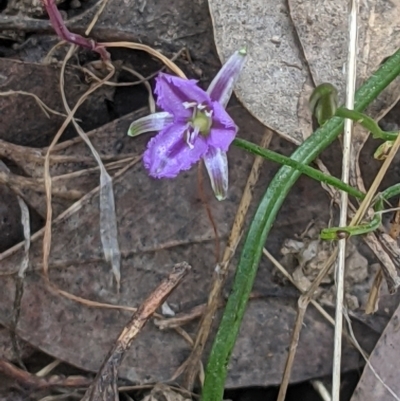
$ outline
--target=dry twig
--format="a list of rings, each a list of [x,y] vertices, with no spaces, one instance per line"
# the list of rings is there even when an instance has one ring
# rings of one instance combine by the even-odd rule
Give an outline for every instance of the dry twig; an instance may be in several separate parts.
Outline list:
[[[88,378],[80,376],[73,376],[65,377],[53,375],[47,378],[39,377],[16,367],[12,364],[4,359],[0,359],[0,372],[5,375],[11,378],[24,387],[28,387],[32,390],[38,390],[42,389],[60,387],[77,388],[86,387],[90,384],[90,380]]]
[[[118,399],[118,389],[117,384],[118,374],[118,370],[125,352],[127,351],[135,338],[156,310],[190,270],[190,266],[185,261],[174,266],[172,273],[160,284],[142,304],[137,310],[129,322],[121,332],[117,340],[110,351],[92,384],[81,401],[110,400],[114,400]]]

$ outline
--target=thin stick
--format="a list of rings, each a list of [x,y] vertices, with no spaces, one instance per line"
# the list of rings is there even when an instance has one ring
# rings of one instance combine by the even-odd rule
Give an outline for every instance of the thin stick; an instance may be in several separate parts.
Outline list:
[[[134,314],[128,324],[124,327],[115,343],[110,350],[94,380],[82,399],[82,401],[87,401],[95,399],[118,399],[118,393],[117,381],[118,377],[118,369],[122,361],[124,355],[131,345],[133,341],[156,310],[183,279],[191,268],[186,262],[182,262],[175,265],[168,278],[163,281],[149,296],[140,306]]]
[[[338,258],[335,272],[337,291],[335,317],[335,326],[334,349],[332,387],[332,401],[339,401],[340,395],[340,378],[341,358],[343,319],[344,278],[345,263],[346,255],[346,239],[341,239],[338,243]],[[346,107],[352,111],[354,108],[355,86],[356,76],[357,34],[357,24],[358,4],[358,0],[352,0],[350,5],[349,16],[349,31],[348,65],[346,89]],[[351,146],[351,138],[353,126],[353,121],[349,119],[345,119],[344,126],[342,173],[342,181],[347,184],[349,183],[350,160]],[[342,190],[340,205],[340,215],[339,226],[347,226],[348,194]]]
[[[284,401],[286,397],[286,393],[289,383],[291,372],[293,365],[295,356],[299,341],[300,335],[302,328],[304,320],[305,313],[310,300],[306,295],[301,295],[298,300],[298,308],[290,345],[288,355],[285,366],[284,374],[282,380],[278,396],[278,401]]]
[[[18,368],[4,359],[0,359],[0,373],[12,379],[14,383],[18,383],[32,391],[35,390],[47,389],[60,387],[75,388],[79,388],[88,386],[91,380],[82,376],[74,376],[64,377],[59,375],[51,376],[45,378],[39,377],[24,370]]]

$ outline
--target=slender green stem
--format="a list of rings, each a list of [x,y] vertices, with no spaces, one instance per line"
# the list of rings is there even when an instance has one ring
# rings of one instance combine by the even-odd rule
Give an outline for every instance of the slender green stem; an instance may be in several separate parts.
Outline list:
[[[385,200],[389,200],[391,198],[400,194],[400,184],[396,184],[390,187],[389,187],[376,196],[380,196],[379,195]]]
[[[388,188],[384,191],[376,196],[376,200],[375,204],[374,209],[376,213],[370,222],[362,224],[356,226],[340,227],[333,227],[324,229],[321,231],[320,238],[324,240],[338,240],[342,238],[346,238],[350,236],[361,235],[377,230],[380,226],[382,221],[382,214],[380,213],[383,209],[384,200],[385,202],[392,197],[398,195],[400,192],[400,184],[397,184]]]
[[[320,238],[324,240],[337,240],[350,237],[350,236],[361,235],[377,230],[381,226],[382,217],[380,213],[375,214],[370,222],[362,224],[355,226],[337,227],[333,227],[327,228],[322,230],[320,234]],[[381,200],[378,205],[380,206],[383,204]]]
[[[370,222],[356,226],[340,227],[333,227],[324,229],[321,231],[320,238],[324,240],[337,240],[342,238],[346,238],[350,236],[361,235],[374,231],[380,227],[382,220],[382,214],[380,213],[383,209],[384,201],[388,201],[392,197],[398,195],[400,192],[400,184],[396,184],[388,188],[384,191],[376,196],[376,200],[375,204],[374,209],[376,213]]]
[[[350,110],[343,107],[341,107],[336,110],[336,116],[350,119],[357,123],[361,125],[372,133],[374,138],[378,138],[387,141],[394,141],[400,133],[398,131],[394,132],[388,132],[381,130],[377,122],[372,118],[363,113],[354,110]]]
[[[344,183],[344,182],[337,178],[322,172],[309,166],[296,161],[293,159],[267,149],[261,147],[245,140],[238,138],[236,138],[233,143],[236,146],[269,160],[279,163],[279,164],[289,166],[314,179],[321,182],[328,184],[346,192],[355,197],[361,199],[365,198],[365,194],[353,187]]]
[[[300,171],[287,166],[282,166],[271,182],[258,207],[248,232],[236,272],[232,290],[227,302],[225,310],[209,357],[203,390],[202,401],[221,401],[222,399],[229,360],[238,335],[250,292],[256,275],[264,244],[280,208],[288,193],[301,174]],[[394,55],[390,57],[368,81],[358,90],[356,95],[355,110],[361,112],[377,97],[390,82],[400,74],[400,49]],[[343,118],[334,117],[317,130],[292,154],[291,159],[304,164],[308,164],[312,161],[339,136],[343,128]]]

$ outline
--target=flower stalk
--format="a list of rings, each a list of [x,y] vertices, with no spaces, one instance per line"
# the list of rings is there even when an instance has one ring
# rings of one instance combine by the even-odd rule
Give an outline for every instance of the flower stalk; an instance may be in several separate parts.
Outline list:
[[[105,47],[99,44],[92,39],[83,37],[81,35],[70,32],[66,26],[61,14],[56,5],[54,0],[42,0],[42,3],[48,14],[52,26],[56,33],[61,39],[73,44],[77,45],[81,47],[89,49],[98,53],[102,59],[102,60],[106,62],[110,60],[110,56]]]

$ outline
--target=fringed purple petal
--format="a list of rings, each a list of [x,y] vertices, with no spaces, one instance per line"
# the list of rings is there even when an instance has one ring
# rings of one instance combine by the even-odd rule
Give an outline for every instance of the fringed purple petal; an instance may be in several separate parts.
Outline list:
[[[210,179],[212,188],[216,197],[219,201],[226,199],[228,190],[228,164],[226,152],[222,151],[221,149],[210,147],[204,158],[205,165]]]
[[[208,144],[216,148],[220,148],[222,151],[226,152],[234,139],[237,133],[238,129],[233,120],[222,106],[217,102],[213,102],[213,122],[210,133],[207,139]]]
[[[200,134],[196,139],[191,149],[185,141],[185,132],[188,127],[184,124],[175,123],[167,127],[156,136],[151,139],[143,156],[144,164],[150,175],[156,178],[174,178],[182,171],[190,169],[193,164],[197,162],[203,157],[207,150],[208,146],[205,139]]]
[[[160,131],[164,129],[169,125],[173,123],[174,117],[170,113],[166,112],[158,112],[160,113],[155,113],[141,118],[131,123],[131,124],[128,130],[128,135],[132,137],[139,135],[143,133],[156,131]]]
[[[207,91],[213,101],[217,101],[225,108],[232,94],[233,89],[236,83],[240,73],[245,63],[246,59],[247,52],[245,48],[243,48],[232,55],[223,66],[211,83]]]
[[[207,142],[210,147],[218,148],[225,152],[227,152],[231,144],[235,138],[237,133],[237,127],[229,129],[225,129],[212,128],[209,137],[207,138]]]
[[[187,108],[183,105],[193,102],[197,104],[203,104],[207,106],[211,104],[211,100],[207,93],[204,90],[197,86],[197,81],[184,79],[163,73],[160,73],[156,79],[155,93],[157,96],[157,105],[162,109],[174,115],[176,121],[183,121],[192,117],[192,109]]]

